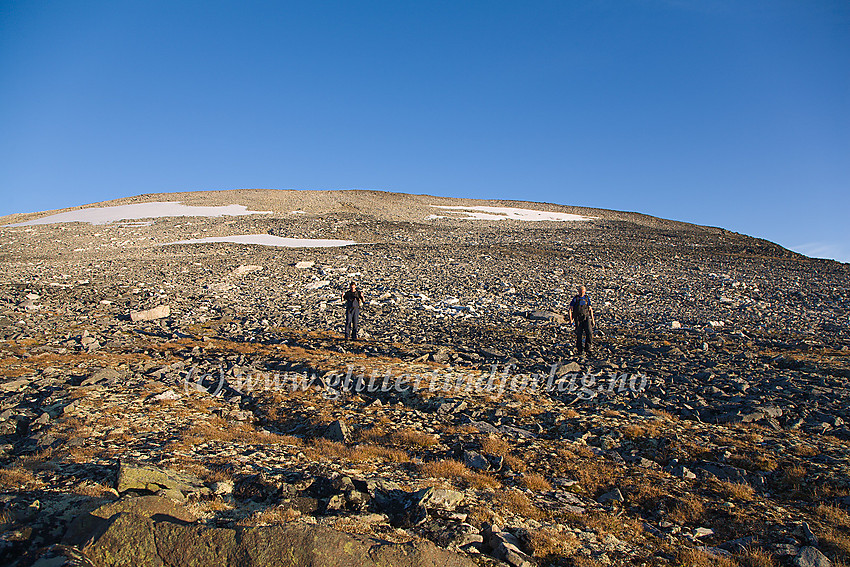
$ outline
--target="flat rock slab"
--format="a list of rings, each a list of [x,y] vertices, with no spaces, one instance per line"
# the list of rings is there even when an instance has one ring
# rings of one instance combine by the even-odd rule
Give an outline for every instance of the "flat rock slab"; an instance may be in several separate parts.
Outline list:
[[[354,536],[321,526],[269,526],[233,529],[186,525],[156,520],[128,512],[122,512],[114,517],[108,527],[81,550],[96,567],[112,567],[131,565],[135,567],[182,567],[214,565],[224,567],[373,567],[384,566],[405,567],[474,567],[473,563],[465,557],[442,550],[430,542],[390,543],[376,539]]]
[[[154,308],[142,311],[130,311],[130,317],[133,322],[142,321],[147,321],[170,317],[170,306],[166,305],[162,305]]]
[[[161,520],[168,519],[188,523],[195,523],[198,518],[184,507],[167,498],[150,495],[138,497],[124,498],[120,500],[102,505],[89,513],[77,517],[67,530],[63,539],[63,543],[74,545],[80,545],[90,538],[95,531],[103,529],[108,520],[121,513],[131,513],[139,516]]]
[[[141,490],[153,492],[157,492],[161,490],[172,491],[176,493],[208,492],[202,481],[195,476],[174,471],[168,471],[150,467],[122,464],[119,469],[118,480],[116,488],[119,493],[123,493],[129,490]]]

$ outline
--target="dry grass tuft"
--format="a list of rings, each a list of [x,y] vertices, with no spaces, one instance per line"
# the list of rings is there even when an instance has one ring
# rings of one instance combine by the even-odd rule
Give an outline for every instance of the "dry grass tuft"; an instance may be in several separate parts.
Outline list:
[[[476,505],[469,508],[467,522],[479,529],[483,526],[484,523],[499,523],[503,520],[496,515],[494,511],[487,507],[479,505]]]
[[[410,460],[410,455],[406,452],[402,450],[367,444],[357,445],[350,455],[350,460],[354,461],[377,460],[385,462],[402,463]]]
[[[803,466],[799,465],[795,465],[786,469],[784,477],[786,482],[787,483],[793,486],[798,486],[805,477],[807,471]]]
[[[0,489],[13,490],[25,490],[34,489],[42,487],[44,483],[34,476],[31,470],[21,468],[4,468],[0,470]]]
[[[619,476],[620,469],[595,456],[589,448],[580,444],[572,444],[567,447],[562,447],[556,450],[557,458],[551,458],[550,463],[553,476],[563,476],[577,480],[581,488],[585,493],[594,494],[600,490],[609,486],[610,480]]]
[[[572,556],[570,564],[573,567],[599,567],[599,562],[595,559],[591,557],[582,555],[577,555],[573,557]]]
[[[674,505],[668,516],[670,520],[681,525],[698,522],[705,516],[705,508],[701,500],[697,497],[693,495],[688,495],[677,500]]]
[[[830,527],[828,527],[817,532],[823,552],[824,551],[829,555],[835,555],[837,560],[833,560],[833,565],[837,565],[850,562],[850,536],[846,533]]]
[[[390,442],[396,445],[412,448],[426,448],[434,446],[438,443],[438,438],[432,435],[409,428],[404,428],[392,432],[389,437]]]
[[[504,457],[508,455],[510,451],[510,444],[503,439],[502,438],[490,435],[484,438],[481,442],[481,451],[485,454]]]
[[[424,476],[432,478],[442,478],[463,481],[472,486],[478,488],[499,488],[501,485],[496,479],[489,475],[472,471],[459,461],[451,459],[427,462],[419,466],[420,473]]]
[[[496,506],[515,515],[527,518],[538,518],[542,516],[542,511],[531,503],[530,499],[523,493],[515,489],[508,489],[497,493],[495,500]]]
[[[258,430],[246,423],[233,423],[218,417],[214,417],[207,422],[192,426],[185,431],[180,442],[189,446],[212,441],[227,443],[239,442],[246,444],[258,444],[262,445],[281,444],[299,446],[304,443],[301,439],[286,435],[280,435]]]
[[[117,497],[117,493],[113,489],[98,483],[85,481],[76,486],[72,490],[73,493],[85,496],[96,498]]]
[[[713,488],[719,492],[723,497],[745,501],[749,501],[753,499],[755,491],[750,485],[744,482],[736,482],[715,480],[711,483]]]
[[[779,465],[776,459],[770,454],[761,453],[759,454],[744,456],[733,456],[729,461],[734,465],[752,471],[758,471],[771,472],[777,469]]]
[[[552,485],[541,475],[536,473],[531,473],[523,476],[521,480],[522,484],[527,488],[533,491],[548,491],[552,489]]]
[[[728,557],[712,555],[702,550],[684,547],[678,550],[676,558],[677,564],[683,567],[737,567],[736,561]]]
[[[665,421],[669,422],[676,421],[678,418],[674,415],[664,410],[658,409],[650,410],[653,415],[660,418]]]
[[[835,505],[831,505],[819,504],[815,510],[816,515],[825,523],[835,526],[850,528],[850,514],[841,508]]]
[[[754,548],[752,549],[748,549],[736,555],[735,558],[742,567],[776,567],[777,563],[775,557],[771,554],[763,550]]]
[[[374,460],[386,462],[405,462],[409,460],[409,455],[401,450],[366,444],[362,444],[352,447],[322,438],[317,438],[312,441],[305,451],[308,457],[315,459],[339,459],[356,462]]]
[[[566,523],[573,526],[580,527],[584,530],[590,529],[599,532],[605,532],[625,541],[634,541],[642,538],[644,533],[643,522],[638,518],[625,515],[620,515],[591,511],[584,514],[563,513],[560,518]]]
[[[798,444],[791,447],[791,452],[797,456],[806,457],[813,457],[821,454],[818,448],[812,445],[804,444]]]
[[[553,561],[571,556],[579,546],[578,540],[572,533],[558,531],[552,528],[541,528],[543,529],[531,531],[528,545],[533,557],[546,560]]]
[[[246,526],[281,525],[293,522],[301,516],[301,512],[285,506],[274,506],[258,512],[239,523]]]
[[[378,425],[367,429],[362,430],[357,434],[357,439],[364,442],[379,442],[385,439],[389,433],[383,426]]]
[[[646,438],[657,438],[661,433],[661,428],[657,422],[648,422],[640,425],[632,424],[623,427],[621,430],[622,435],[627,439],[634,440]]]
[[[504,455],[504,461],[512,471],[520,473],[524,473],[527,469],[528,465],[526,461],[518,457],[511,455]]]
[[[19,458],[18,463],[21,467],[32,471],[47,470],[55,470],[57,467],[57,463],[53,462],[53,449],[48,448]]]

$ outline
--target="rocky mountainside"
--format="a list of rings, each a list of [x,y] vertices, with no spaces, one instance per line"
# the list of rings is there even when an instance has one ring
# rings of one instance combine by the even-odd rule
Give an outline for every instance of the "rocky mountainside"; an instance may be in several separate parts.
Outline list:
[[[731,232],[630,213],[516,201],[479,201],[365,191],[283,191],[248,190],[147,195],[48,213],[17,214],[0,219],[0,460],[0,563],[18,565],[535,565],[846,565],[850,559],[850,394],[850,265],[799,256],[772,243]],[[566,308],[578,285],[587,285],[597,323],[593,357],[577,357]],[[365,296],[359,341],[344,340],[342,293],[354,280]]]

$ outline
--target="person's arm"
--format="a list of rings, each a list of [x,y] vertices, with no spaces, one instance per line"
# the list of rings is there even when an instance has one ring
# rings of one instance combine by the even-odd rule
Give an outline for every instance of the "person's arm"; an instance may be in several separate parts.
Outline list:
[[[595,327],[595,319],[594,312],[592,306],[589,306],[589,309],[591,317],[591,322],[593,327]]]

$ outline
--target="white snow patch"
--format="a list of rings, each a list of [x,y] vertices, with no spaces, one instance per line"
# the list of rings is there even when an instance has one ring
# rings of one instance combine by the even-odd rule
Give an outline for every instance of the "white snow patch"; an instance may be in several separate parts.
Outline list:
[[[105,207],[95,207],[61,213],[5,226],[23,226],[55,223],[84,222],[96,225],[106,224],[122,220],[170,217],[196,216],[203,217],[238,216],[254,214],[270,214],[272,211],[248,211],[246,206],[242,205],[208,206],[193,206],[185,205],[180,202],[151,202],[144,203]]]
[[[298,248],[316,248],[348,246],[358,244],[354,241],[348,240],[316,239],[306,239],[288,238],[265,234],[255,234],[251,235],[239,235],[220,237],[210,237],[177,241],[164,244],[164,245],[183,244],[222,243],[253,244],[257,245],[283,247]]]
[[[461,217],[451,217],[475,220],[503,220],[508,219],[526,221],[584,221],[596,218],[580,215],[510,207],[472,206],[449,206],[429,205],[432,207],[454,211],[467,216]],[[449,218],[444,216],[434,215],[429,215],[426,220]]]
[[[260,265],[241,265],[232,271],[232,275],[239,276],[259,271],[264,269],[264,267]]]

